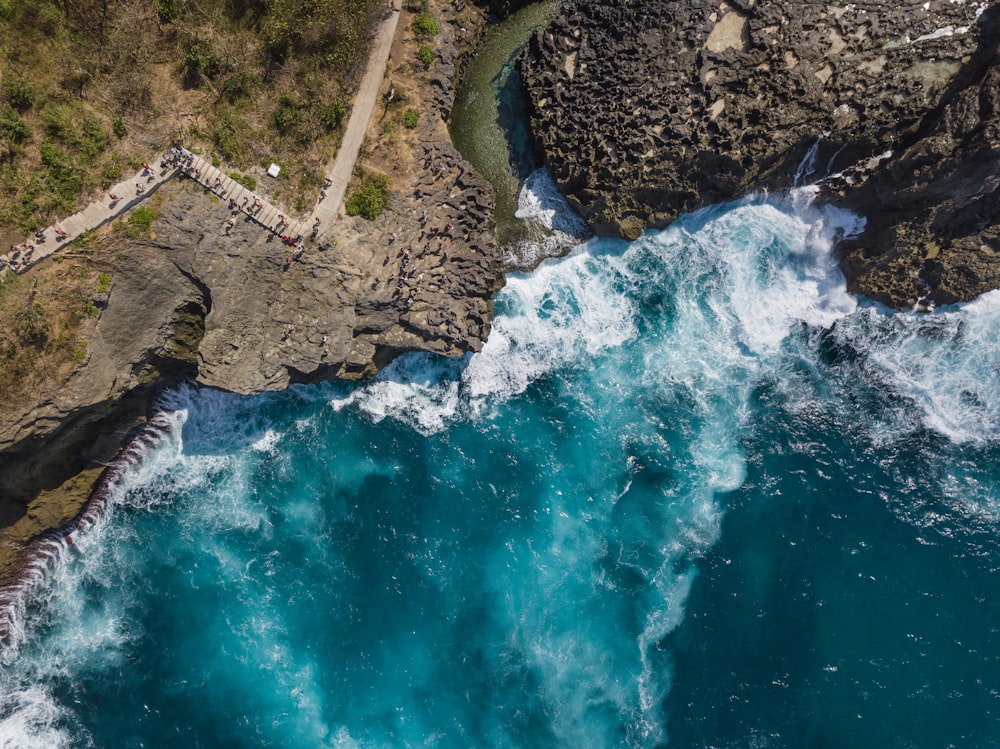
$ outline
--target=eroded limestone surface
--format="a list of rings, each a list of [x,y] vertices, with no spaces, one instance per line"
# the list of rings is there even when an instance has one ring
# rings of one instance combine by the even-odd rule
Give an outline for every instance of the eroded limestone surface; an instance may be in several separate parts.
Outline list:
[[[840,179],[824,181],[825,197],[850,206],[869,218],[869,230],[845,248],[845,267],[852,289],[900,307],[922,298],[949,303],[1000,285],[997,226],[1000,209],[997,85],[998,4],[939,1],[890,3],[872,1],[779,3],[750,0],[566,0],[559,16],[534,38],[521,64],[533,107],[533,126],[554,177],[571,202],[600,234],[634,237],[645,227],[662,227],[684,212],[763,188],[782,189],[843,173]],[[927,258],[926,245],[937,245],[937,258]]]

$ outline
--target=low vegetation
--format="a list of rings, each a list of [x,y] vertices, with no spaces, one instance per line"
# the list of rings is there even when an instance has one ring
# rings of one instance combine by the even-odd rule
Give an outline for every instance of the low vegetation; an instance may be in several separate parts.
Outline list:
[[[0,277],[0,398],[9,408],[25,403],[37,395],[39,384],[67,374],[87,354],[82,327],[86,319],[99,313],[87,292],[95,287],[93,274],[79,266],[71,269],[61,268],[61,272],[29,277],[18,276],[8,271]]]
[[[412,28],[417,35],[428,38],[437,35],[439,31],[439,27],[437,21],[430,15],[426,13],[422,13],[414,17],[412,24]]]
[[[384,8],[381,0],[121,0],[0,0],[0,36],[9,41],[0,47],[0,228],[22,232],[42,226],[82,205],[88,196],[120,179],[132,165],[149,159],[156,151],[178,140],[201,145],[244,172],[279,162],[297,170],[286,189],[310,194],[291,198],[307,203],[315,200],[321,180],[306,173],[319,172],[338,146],[351,92],[364,61],[369,35]]]
[[[418,49],[415,56],[419,62],[423,65],[425,69],[430,69],[433,63],[434,57],[434,49],[432,45],[428,43],[423,43]]]
[[[235,172],[229,174],[230,178],[250,191],[256,190],[257,183],[255,178],[249,175],[245,175]]]
[[[360,182],[349,195],[345,204],[345,210],[348,215],[354,216],[359,215],[369,220],[373,220],[382,213],[385,207],[389,191],[389,178],[385,175],[366,174],[362,176]]]
[[[152,223],[157,218],[157,214],[154,208],[148,205],[142,205],[134,210],[128,217],[127,226],[128,236],[132,239],[136,239],[148,235],[149,230]]]

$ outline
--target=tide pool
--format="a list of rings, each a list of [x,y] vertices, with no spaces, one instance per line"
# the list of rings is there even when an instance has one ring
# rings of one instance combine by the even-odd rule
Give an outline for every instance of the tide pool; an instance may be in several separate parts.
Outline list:
[[[701,211],[632,243],[596,239],[528,274],[512,276],[498,298],[494,330],[482,353],[459,360],[406,355],[365,385],[328,384],[251,398],[183,388],[164,399],[170,427],[118,489],[105,520],[63,556],[22,620],[24,636],[0,656],[0,747],[851,747],[996,745],[1000,608],[993,593],[1000,552],[997,542],[1000,404],[1000,293],[928,316],[891,312],[849,297],[829,252],[834,233],[859,229],[856,216],[812,207],[802,192],[784,198],[754,199]]]

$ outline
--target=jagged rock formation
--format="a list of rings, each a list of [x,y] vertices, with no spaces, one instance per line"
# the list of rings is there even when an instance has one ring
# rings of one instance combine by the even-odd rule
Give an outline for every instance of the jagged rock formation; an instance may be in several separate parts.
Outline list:
[[[662,227],[683,212],[762,188],[781,189],[843,171],[843,177],[828,184],[826,196],[851,206],[869,218],[869,229],[851,245],[843,265],[854,290],[901,307],[922,295],[943,302],[970,297],[1000,284],[1000,265],[991,258],[997,249],[997,178],[1000,174],[996,75],[998,6],[938,0],[889,4],[867,0],[856,2],[765,3],[754,0],[629,0],[614,4],[597,0],[565,0],[560,16],[534,39],[521,64],[533,107],[532,120],[551,172],[569,199],[599,234],[635,237],[644,227]]]
[[[60,486],[70,476],[114,457],[131,429],[146,419],[160,389],[187,380],[243,394],[281,389],[294,382],[368,378],[401,352],[417,350],[452,356],[480,349],[489,334],[493,295],[504,283],[501,257],[491,232],[493,189],[451,146],[444,123],[454,98],[452,79],[460,52],[449,24],[438,38],[439,61],[429,86],[428,111],[417,128],[416,164],[391,193],[386,210],[374,221],[341,217],[331,234],[338,240],[293,257],[280,239],[237,212],[235,226],[227,233],[228,207],[186,179],[168,185],[153,239],[137,241],[112,261],[113,288],[87,348],[88,359],[65,381],[42,393],[30,410],[0,412],[0,527],[23,518],[31,498]],[[58,491],[45,500],[53,505],[62,502]],[[79,505],[78,489],[67,506]],[[452,17],[442,10],[443,26]]]
[[[420,350],[455,356],[481,347],[489,332],[492,295],[502,283],[500,258],[488,232],[489,184],[442,153],[436,153],[437,177],[427,175],[422,195],[435,214],[434,240],[408,200],[396,200],[377,222],[361,227],[362,219],[345,219],[344,242],[293,258],[279,239],[243,216],[228,236],[223,229],[230,213],[224,201],[210,202],[199,188],[186,181],[163,189],[171,193],[155,226],[157,238],[137,243],[114,262],[114,285],[88,349],[88,359],[60,388],[42,395],[33,409],[0,422],[0,496],[21,502],[95,460],[108,460],[134,422],[144,417],[155,389],[187,379],[242,394],[281,389],[292,383],[369,377],[401,351]],[[412,245],[411,276],[398,287],[402,248]]]

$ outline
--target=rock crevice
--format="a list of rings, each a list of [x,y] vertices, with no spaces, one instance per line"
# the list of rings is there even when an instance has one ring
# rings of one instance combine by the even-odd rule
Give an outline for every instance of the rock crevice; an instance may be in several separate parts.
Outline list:
[[[871,0],[847,4],[820,2],[781,4],[743,0],[647,1],[565,0],[559,17],[534,36],[521,64],[532,107],[532,124],[552,174],[572,204],[599,234],[635,237],[646,227],[664,227],[681,213],[760,189],[783,189],[820,180],[824,198],[848,205],[869,218],[869,230],[841,249],[851,289],[896,306],[967,299],[1000,283],[1000,271],[984,248],[995,248],[998,205],[993,187],[1000,172],[996,96],[998,6],[936,0],[889,5]],[[928,243],[938,248],[935,258],[926,258]]]

